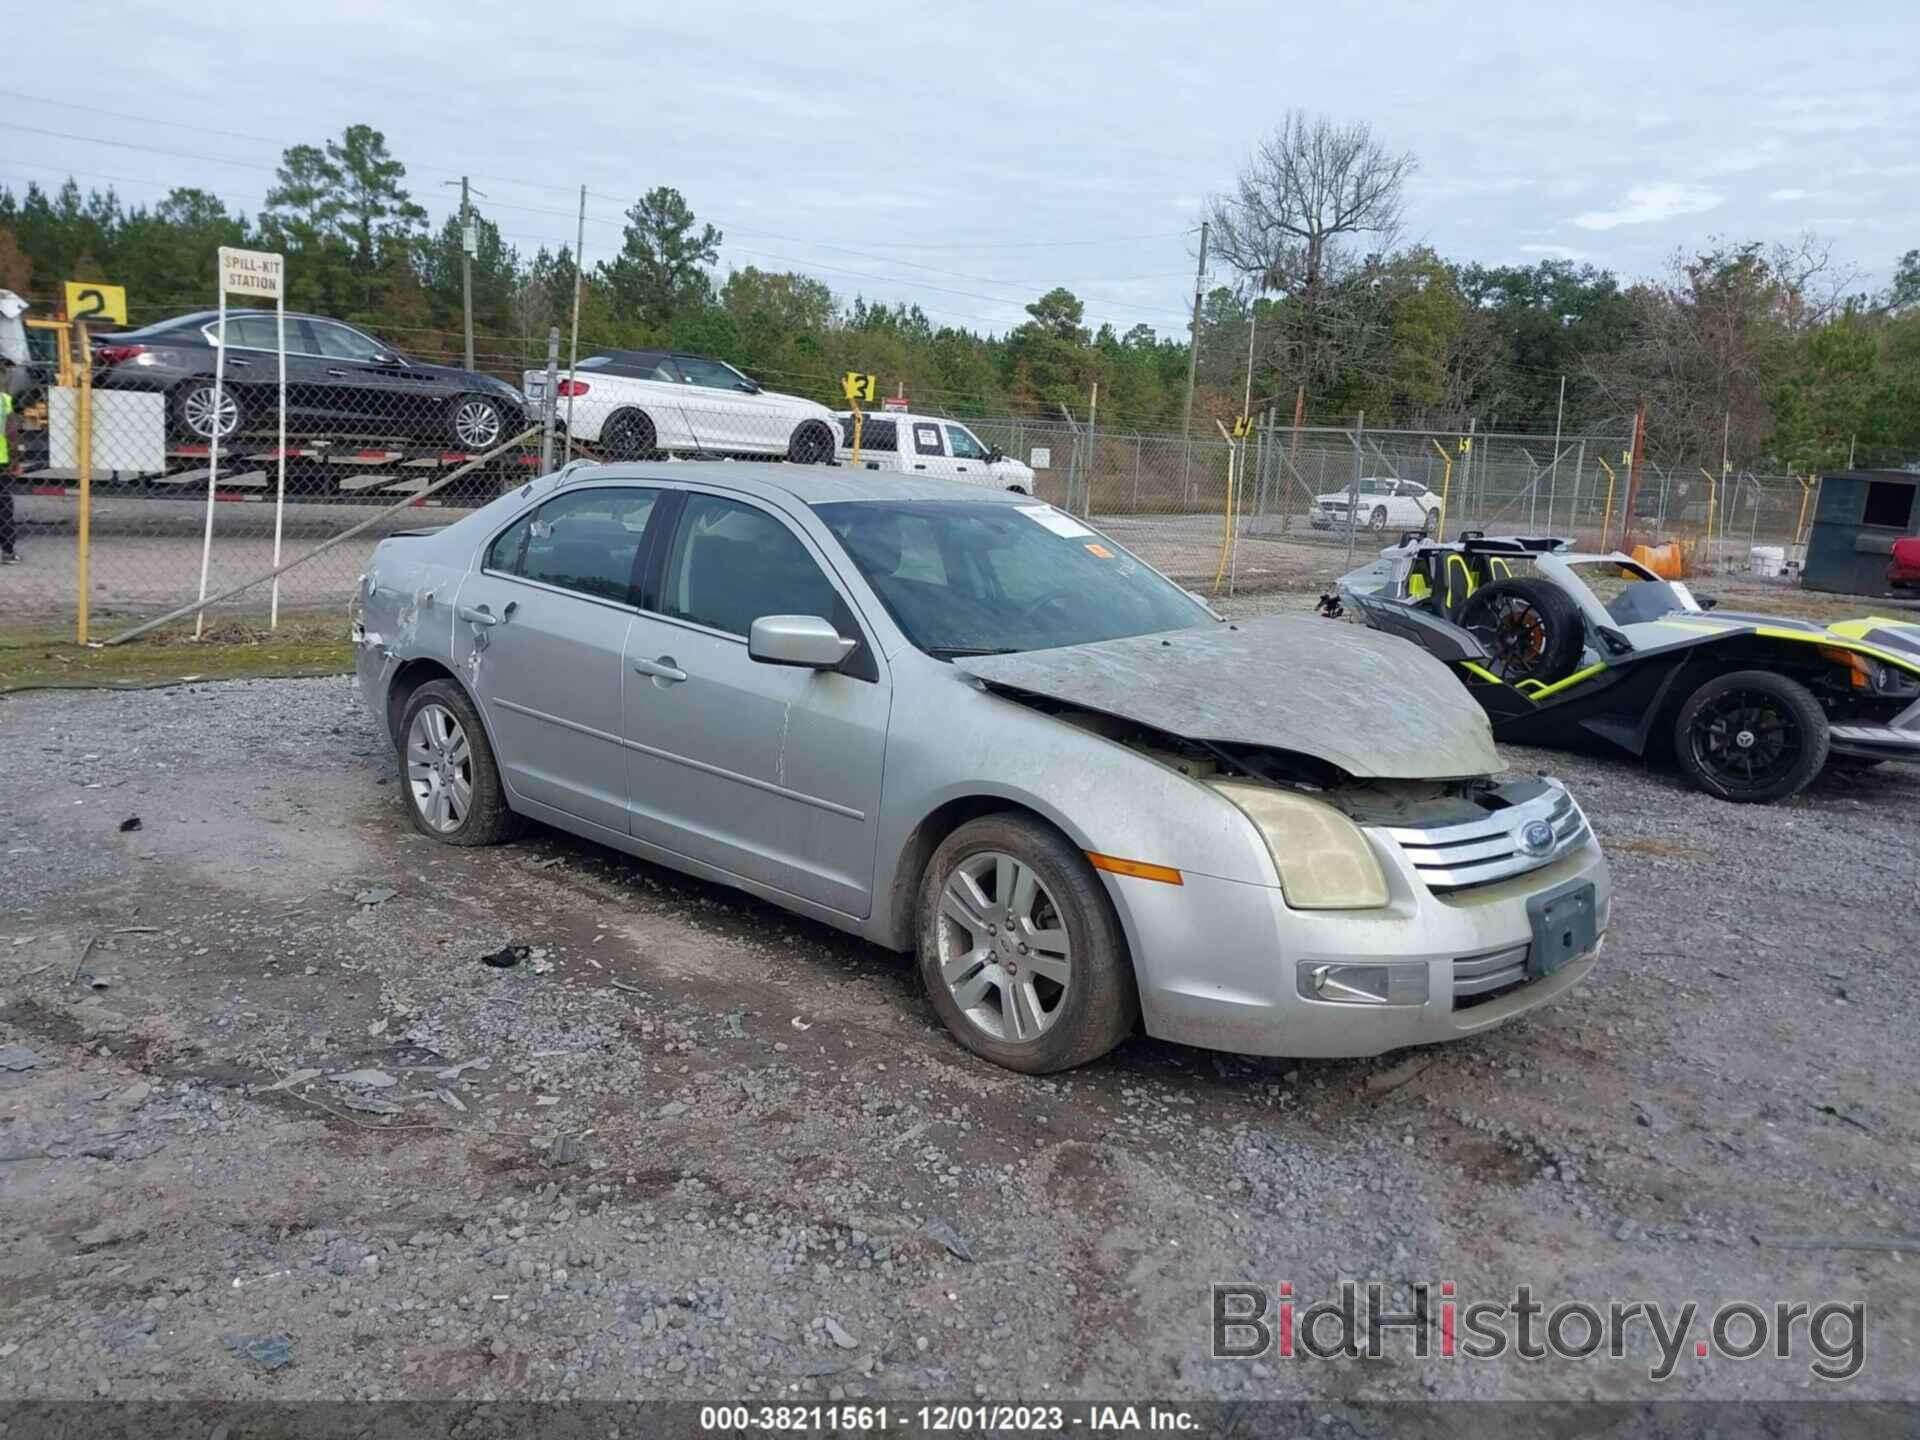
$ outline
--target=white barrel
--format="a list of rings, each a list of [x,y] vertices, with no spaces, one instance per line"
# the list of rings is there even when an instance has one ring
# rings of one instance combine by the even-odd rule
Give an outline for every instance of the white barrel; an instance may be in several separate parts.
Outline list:
[[[1756,576],[1775,577],[1784,574],[1785,560],[1785,549],[1781,546],[1756,546],[1751,547],[1750,556],[1750,572]]]

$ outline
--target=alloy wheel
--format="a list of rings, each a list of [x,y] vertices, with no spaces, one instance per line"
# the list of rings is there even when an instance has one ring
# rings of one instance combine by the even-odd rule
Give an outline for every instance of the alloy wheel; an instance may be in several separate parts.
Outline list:
[[[972,1025],[997,1041],[1020,1042],[1034,1040],[1056,1023],[1064,1008],[1073,973],[1072,948],[1062,915],[1050,891],[1029,864],[1001,851],[980,851],[962,858],[955,867],[942,892],[937,947],[940,972],[957,1007]]]
[[[1794,767],[1805,742],[1797,719],[1775,697],[1765,692],[1735,689],[1716,696],[1693,717],[1688,739],[1695,762],[1731,793],[1767,788]]]
[[[502,429],[501,416],[496,406],[485,400],[470,399],[460,402],[455,411],[454,428],[457,439],[463,445],[473,449],[488,449],[498,442]]]
[[[215,433],[215,391],[212,385],[202,385],[188,392],[182,404],[182,413],[188,427],[198,438],[211,439]],[[232,435],[237,428],[239,415],[238,406],[231,392],[223,389],[220,393],[218,434],[222,440]]]
[[[461,827],[473,802],[473,759],[470,744],[461,723],[447,707],[430,703],[419,710],[410,727],[407,745],[407,777],[414,805],[425,822],[436,832],[448,833]]]
[[[1484,619],[1467,627],[1497,662],[1504,678],[1526,678],[1536,669],[1546,648],[1545,625],[1535,608],[1519,596],[1505,595],[1496,599]]]

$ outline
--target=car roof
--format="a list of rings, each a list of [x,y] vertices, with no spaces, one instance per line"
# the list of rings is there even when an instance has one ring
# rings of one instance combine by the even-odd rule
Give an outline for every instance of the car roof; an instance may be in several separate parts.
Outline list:
[[[1002,505],[1039,503],[1029,495],[955,481],[928,479],[833,465],[700,461],[696,462],[629,462],[589,466],[570,473],[562,486],[658,480],[692,483],[707,482],[767,498],[790,498],[808,506],[831,503],[891,500],[918,501],[957,501]]]
[[[862,411],[865,422],[885,421],[934,423],[959,425],[966,429],[968,422],[964,420],[925,412],[889,410],[870,411]],[[833,411],[837,419],[850,419],[853,413],[849,408]]]
[[[198,328],[220,320],[220,311],[208,309],[151,322],[138,328],[143,332],[168,330],[176,328]],[[244,307],[229,307],[225,313],[229,320],[252,317],[274,317],[278,312],[267,309]],[[349,326],[349,328],[363,328],[329,317],[286,309],[283,316],[287,321],[308,320]]]
[[[692,358],[709,358],[692,356],[691,352],[677,352],[660,348],[634,349],[597,348],[582,359],[602,357],[628,363],[656,363],[677,353],[687,354]]]

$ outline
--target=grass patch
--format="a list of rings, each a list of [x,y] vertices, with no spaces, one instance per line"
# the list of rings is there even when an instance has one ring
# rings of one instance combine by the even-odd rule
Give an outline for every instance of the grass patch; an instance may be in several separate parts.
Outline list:
[[[0,692],[46,686],[139,686],[195,679],[211,680],[255,676],[327,675],[352,671],[353,654],[343,618],[336,616],[282,616],[278,630],[268,630],[264,617],[224,618],[208,625],[202,639],[194,641],[191,620],[110,649],[75,645],[71,627],[0,628]]]

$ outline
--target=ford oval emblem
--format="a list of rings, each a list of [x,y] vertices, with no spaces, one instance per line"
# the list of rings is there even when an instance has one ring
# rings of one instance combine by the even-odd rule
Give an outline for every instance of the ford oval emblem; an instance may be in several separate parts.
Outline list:
[[[1517,838],[1522,849],[1527,855],[1536,857],[1545,855],[1553,849],[1555,838],[1553,827],[1545,820],[1535,820],[1525,825],[1518,833]]]

